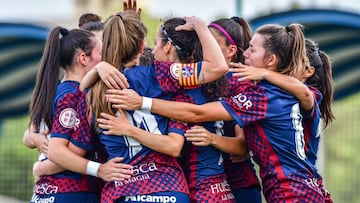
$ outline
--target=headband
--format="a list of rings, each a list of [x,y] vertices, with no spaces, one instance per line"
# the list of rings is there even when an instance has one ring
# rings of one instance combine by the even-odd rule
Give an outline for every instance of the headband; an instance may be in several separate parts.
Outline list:
[[[182,49],[179,45],[175,44],[175,43],[170,37],[168,33],[165,28],[164,24],[161,25],[162,31],[166,39],[172,44],[173,44],[173,45],[177,50],[182,51]]]
[[[209,27],[213,27],[217,29],[224,34],[226,38],[230,43],[231,45],[235,45],[236,46],[235,42],[234,41],[227,31],[222,27],[219,25],[215,23],[211,23],[210,25],[209,23]]]

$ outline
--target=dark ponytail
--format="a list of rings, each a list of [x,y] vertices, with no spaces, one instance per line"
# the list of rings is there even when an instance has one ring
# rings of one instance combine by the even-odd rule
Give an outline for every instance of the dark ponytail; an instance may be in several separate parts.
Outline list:
[[[78,29],[74,29],[70,31],[61,27],[55,27],[49,34],[41,60],[40,66],[37,74],[35,87],[30,105],[30,123],[35,125],[38,131],[42,119],[51,131],[52,123],[52,106],[60,73],[60,67],[66,70],[69,67],[74,64],[74,58],[77,51],[81,50],[85,52],[85,54],[90,56],[92,50],[95,45],[92,38],[96,36],[88,31]]]
[[[306,39],[307,54],[310,61],[310,65],[315,68],[315,73],[305,82],[309,85],[318,89],[321,93],[323,97],[320,105],[320,109],[322,118],[324,125],[325,129],[335,118],[335,117],[332,111],[332,104],[334,91],[332,75],[332,67],[330,59],[328,55],[323,51],[319,50],[318,44],[313,41],[309,39]]]
[[[52,118],[51,114],[52,104],[59,76],[60,68],[60,40],[59,36],[61,27],[56,27],[51,31],[46,43],[45,48],[41,60],[40,66],[37,74],[35,87],[30,105],[30,120],[32,124],[33,122],[38,129],[39,126],[42,118],[51,131]]]

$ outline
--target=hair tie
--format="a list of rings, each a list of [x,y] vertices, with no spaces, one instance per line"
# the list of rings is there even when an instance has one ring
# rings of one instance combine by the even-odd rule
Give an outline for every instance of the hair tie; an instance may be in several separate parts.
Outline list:
[[[215,23],[211,23],[210,25],[209,23],[209,27],[213,27],[217,29],[222,33],[223,33],[228,41],[231,45],[235,45],[236,46],[235,42],[234,41],[227,31],[222,27],[219,25]]]
[[[69,30],[65,28],[61,28],[59,32],[60,32],[60,34],[64,37],[68,35],[69,34]]]
[[[117,16],[122,20],[123,20],[122,15],[119,13],[117,13],[116,16]]]
[[[290,27],[288,26],[285,27],[285,28],[288,33],[292,31]]]
[[[236,16],[234,16],[229,19],[231,19],[237,23],[240,24],[240,18]]]

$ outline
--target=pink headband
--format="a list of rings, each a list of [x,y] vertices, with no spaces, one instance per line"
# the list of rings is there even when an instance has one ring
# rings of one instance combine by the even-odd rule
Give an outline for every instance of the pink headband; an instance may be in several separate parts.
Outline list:
[[[222,27],[219,25],[215,23],[213,23],[209,24],[210,27],[214,27],[216,28],[225,35],[226,39],[231,43],[229,44],[236,45],[234,41],[227,31]]]

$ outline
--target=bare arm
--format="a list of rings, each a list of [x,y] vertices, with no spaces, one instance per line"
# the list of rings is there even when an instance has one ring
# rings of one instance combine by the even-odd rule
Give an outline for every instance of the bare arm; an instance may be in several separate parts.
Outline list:
[[[38,177],[46,175],[52,175],[63,171],[65,170],[51,161],[47,159],[48,160],[40,161],[35,162],[34,166],[33,167],[33,171],[34,175]]]
[[[233,72],[233,76],[242,76],[239,80],[243,81],[244,80],[262,80],[264,79],[288,92],[293,95],[299,100],[301,107],[305,110],[311,110],[314,104],[314,98],[312,93],[310,89],[303,83],[297,79],[291,76],[283,74],[273,71],[262,68],[258,68],[238,63],[230,63],[234,68],[230,69],[231,72]]]
[[[199,78],[200,84],[204,84],[218,79],[222,76],[228,71],[228,67],[224,56],[217,42],[204,21],[199,18],[195,17],[185,17],[186,24],[178,26],[175,30],[195,30],[198,36],[202,46],[203,56],[203,60],[202,67]]]
[[[184,137],[180,135],[174,133],[170,133],[167,136],[159,134],[155,134],[144,130],[134,126],[129,123],[126,117],[126,112],[122,112],[120,117],[113,116],[109,114],[105,113],[101,113],[101,117],[97,119],[98,124],[99,122],[99,127],[105,129],[104,134],[109,135],[127,136],[131,137],[136,140],[143,145],[144,145],[155,151],[175,157],[179,156],[184,143]]]
[[[67,145],[69,141],[62,138],[57,138],[55,137],[50,139],[49,145],[49,149],[48,158],[52,161],[65,169],[73,171],[82,174],[86,174],[87,170],[87,165],[89,161],[80,155],[85,155],[85,151],[81,149],[72,149],[78,153],[76,153],[69,149]],[[120,163],[124,158],[117,157],[103,164],[101,164],[97,172],[97,176],[101,178],[106,181],[117,180],[122,180],[130,178],[132,173],[131,171],[132,167],[127,164]]]
[[[121,89],[127,88],[129,84],[128,83],[126,78],[122,73],[109,63],[103,61],[101,62],[100,62],[93,68],[89,71],[87,73],[83,78],[80,84],[80,90],[83,91],[87,88],[92,86],[99,78],[99,76],[104,83],[105,83],[108,88]]]
[[[151,112],[170,118],[184,122],[196,122],[213,121],[224,120],[228,121],[233,119],[220,102],[212,102],[201,105],[198,105],[185,102],[178,102],[152,98]],[[136,93],[135,91],[127,89],[128,90],[118,90],[112,89],[107,91],[106,100],[111,103],[113,103],[112,107],[125,110],[132,110],[141,109],[143,98]]]
[[[220,102],[212,102],[200,105],[193,104],[184,102],[177,102],[158,99],[154,98],[152,101],[152,105],[151,110],[154,113],[177,120],[185,122],[190,122],[194,123],[198,122],[215,121],[221,120],[228,121],[233,120],[233,119]]]
[[[24,145],[30,148],[38,148],[38,150],[46,155],[48,150],[48,145],[47,132],[41,133],[35,133],[33,127],[30,127],[30,129],[26,129],[23,136],[23,141]]]

